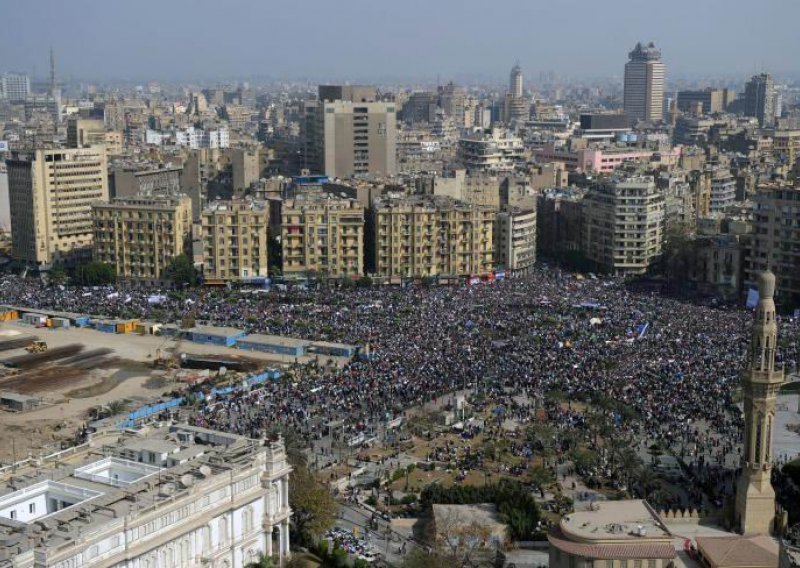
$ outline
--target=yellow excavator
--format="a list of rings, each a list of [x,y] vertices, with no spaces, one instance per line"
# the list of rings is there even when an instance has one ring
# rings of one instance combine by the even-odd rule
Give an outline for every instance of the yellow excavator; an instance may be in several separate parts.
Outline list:
[[[35,340],[25,348],[28,353],[42,353],[48,351],[48,346],[46,342],[42,340]]]

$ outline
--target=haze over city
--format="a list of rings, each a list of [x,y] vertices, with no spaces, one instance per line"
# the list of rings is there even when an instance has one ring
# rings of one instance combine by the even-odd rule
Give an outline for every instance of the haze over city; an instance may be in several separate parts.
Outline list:
[[[653,41],[663,49],[672,78],[741,77],[763,69],[792,78],[800,72],[795,55],[800,49],[795,23],[800,17],[800,3],[784,0],[766,0],[756,3],[740,0],[679,0],[655,5],[635,0],[541,2],[514,0],[495,5],[484,1],[438,2],[411,0],[401,3],[375,0],[278,2],[188,0],[120,2],[42,0],[33,2],[4,2],[0,8],[3,19],[3,48],[0,52],[0,67],[47,75],[47,47],[55,47],[62,76],[86,80],[228,80],[238,78],[434,82],[438,74],[442,80],[501,81],[507,66],[517,60],[532,81],[542,71],[557,71],[560,77],[578,78],[621,77],[619,58],[637,41]]]
[[[0,432],[0,568],[800,568],[800,65],[800,1],[574,0],[216,1],[0,1]]]

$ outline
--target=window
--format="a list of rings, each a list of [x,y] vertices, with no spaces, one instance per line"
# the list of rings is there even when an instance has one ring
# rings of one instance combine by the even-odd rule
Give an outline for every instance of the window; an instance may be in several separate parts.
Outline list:
[[[36,510],[36,506],[35,503],[31,503],[30,505],[29,503],[29,513],[33,514]]]
[[[10,513],[10,518],[13,520],[15,520],[17,517],[16,511],[14,510],[13,509]]]

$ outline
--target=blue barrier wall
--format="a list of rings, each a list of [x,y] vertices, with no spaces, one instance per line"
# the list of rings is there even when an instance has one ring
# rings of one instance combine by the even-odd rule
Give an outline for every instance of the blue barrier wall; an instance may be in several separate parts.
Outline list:
[[[167,409],[177,407],[184,403],[184,397],[180,397],[163,402],[143,407],[129,413],[128,414],[125,419],[117,424],[117,428],[125,428],[134,426],[138,420],[141,420],[160,413]]]
[[[125,419],[117,423],[118,428],[127,428],[135,426],[137,422],[151,416],[156,415],[168,409],[182,405],[185,401],[185,397],[179,397],[167,401],[152,405],[145,406],[138,409],[127,414]],[[282,373],[276,370],[271,370],[246,378],[244,382],[248,388],[267,381],[277,379],[281,377]],[[212,389],[209,394],[214,396],[229,394],[240,389],[240,387],[229,386]],[[206,396],[202,393],[198,393],[197,396],[200,400],[205,400]]]

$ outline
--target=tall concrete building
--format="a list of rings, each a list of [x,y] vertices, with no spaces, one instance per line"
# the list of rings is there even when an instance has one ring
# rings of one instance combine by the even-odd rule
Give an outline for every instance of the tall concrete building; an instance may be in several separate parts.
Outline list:
[[[395,102],[378,101],[373,88],[350,86],[319,86],[319,100],[306,106],[304,125],[304,143],[305,165],[315,173],[322,173],[333,178],[348,178],[355,175],[372,174],[388,176],[396,174],[396,142],[397,134]]]
[[[702,114],[710,114],[724,112],[729,105],[735,100],[736,96],[733,90],[727,89],[719,89],[708,88],[701,90],[689,90],[679,91],[677,95],[677,106],[680,111],[685,112],[692,112],[698,106]]]
[[[9,193],[12,230],[13,254],[15,258],[37,266],[48,265],[55,261],[70,262],[91,254],[94,232],[91,206],[98,201],[107,201],[109,196],[106,154],[103,145],[88,148],[68,149],[40,149],[31,154],[16,154],[7,162],[9,179]]]
[[[403,121],[411,125],[424,124],[430,124],[435,122],[438,105],[438,96],[436,93],[424,91],[412,92],[402,108],[401,117]]]
[[[110,203],[97,203],[93,205],[94,231],[94,242],[93,259],[107,263],[114,267],[117,277],[155,285],[166,278],[165,271],[175,257],[185,253],[189,247],[192,227],[191,200],[188,196],[160,196],[156,197],[134,197],[113,199]]]
[[[16,73],[4,73],[0,78],[0,91],[5,99],[12,103],[24,103],[31,90],[30,80],[28,75]]]
[[[364,207],[354,199],[299,198],[283,201],[281,213],[281,237],[283,269],[284,277],[355,278],[363,276],[364,230]]]
[[[598,268],[617,275],[643,274],[662,252],[664,229],[665,199],[650,175],[632,178],[599,182],[588,191],[583,201],[583,251],[588,260],[596,264]]]
[[[263,202],[244,200],[216,201],[202,212],[202,234],[204,258],[203,274],[206,282],[246,281],[255,278],[268,277],[269,207]]]
[[[760,126],[765,127],[773,126],[775,122],[775,103],[776,99],[773,80],[770,74],[762,73],[752,77],[745,85],[744,100],[744,112],[745,116],[757,118]]]
[[[778,297],[785,307],[800,308],[800,273],[797,269],[800,264],[800,189],[777,185],[760,186],[753,198],[753,232],[747,239],[748,244],[745,248],[745,259],[743,264],[744,280],[746,286],[756,286],[759,273],[769,268],[774,270],[777,280]]]
[[[522,98],[523,94],[523,75],[519,64],[515,64],[510,73],[510,79],[509,92],[513,98]]]
[[[439,105],[445,115],[451,119],[454,125],[458,128],[463,128],[465,124],[466,101],[467,99],[464,87],[456,85],[451,81],[447,85],[438,87]]]
[[[759,534],[770,534],[775,516],[775,494],[771,480],[773,458],[772,444],[776,410],[775,406],[777,395],[784,378],[783,367],[776,365],[775,358],[778,345],[777,334],[776,310],[773,298],[776,280],[773,273],[768,270],[759,275],[758,282],[759,301],[756,307],[752,329],[749,362],[742,378],[745,422],[745,437],[742,470],[737,486],[736,496],[735,519],[741,532],[746,535]]]
[[[629,61],[625,65],[624,88],[624,111],[632,121],[638,120],[654,122],[663,119],[664,84],[665,80],[665,67],[661,60],[661,53],[652,42],[645,46],[638,42],[629,55]]]

